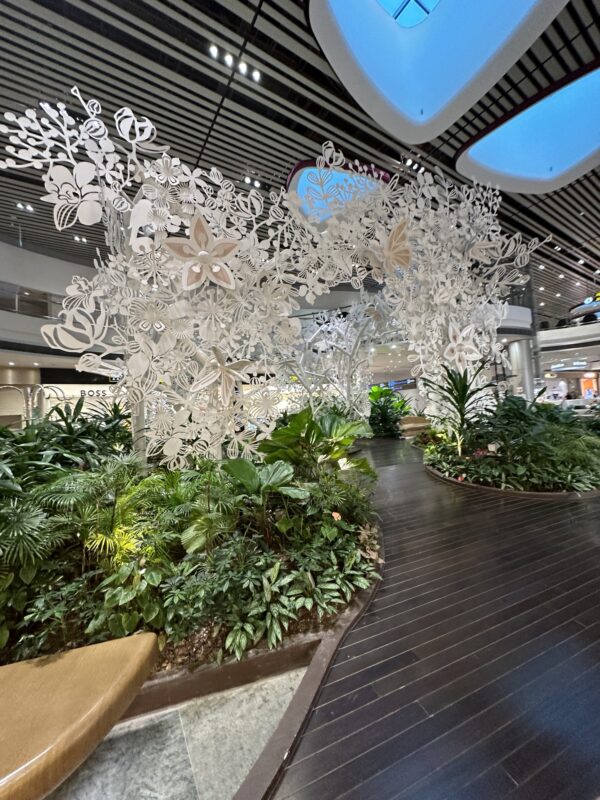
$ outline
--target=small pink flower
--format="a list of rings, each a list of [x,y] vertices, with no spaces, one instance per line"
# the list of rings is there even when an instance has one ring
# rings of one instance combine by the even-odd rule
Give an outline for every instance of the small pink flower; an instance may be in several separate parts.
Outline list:
[[[460,482],[463,482],[465,480],[465,476],[464,475],[460,475],[462,476],[459,476],[457,480]]]
[[[334,512],[336,511],[332,512],[332,516],[335,521],[340,521],[341,519],[341,514],[338,512]]]

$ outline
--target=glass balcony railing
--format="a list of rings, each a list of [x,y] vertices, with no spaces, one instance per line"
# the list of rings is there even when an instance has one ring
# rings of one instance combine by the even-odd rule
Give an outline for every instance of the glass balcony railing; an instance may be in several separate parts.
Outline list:
[[[63,297],[59,295],[49,293],[0,281],[0,311],[7,311],[32,317],[56,319],[61,308]]]

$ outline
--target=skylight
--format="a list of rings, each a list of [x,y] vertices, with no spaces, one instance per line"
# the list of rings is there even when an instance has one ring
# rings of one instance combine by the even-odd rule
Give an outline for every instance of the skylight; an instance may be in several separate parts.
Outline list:
[[[378,0],[379,4],[403,27],[408,28],[414,27],[427,19],[429,15],[441,0]]]
[[[567,2],[567,0],[504,0],[494,3],[487,0],[311,0],[309,10],[313,30],[326,56],[348,91],[380,124],[404,142],[415,143],[429,140],[440,134],[486,92],[519,58]]]
[[[463,174],[483,182],[491,182],[508,191],[538,193],[553,191],[571,182],[600,163],[600,119],[599,104],[592,99],[600,97],[600,69],[595,69],[540,99],[485,135],[469,147],[458,159],[457,168]]]

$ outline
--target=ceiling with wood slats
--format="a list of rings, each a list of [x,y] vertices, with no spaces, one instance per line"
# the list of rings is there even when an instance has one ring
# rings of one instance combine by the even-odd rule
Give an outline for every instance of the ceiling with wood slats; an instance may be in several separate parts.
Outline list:
[[[309,27],[304,0],[2,0],[0,7],[0,110],[18,110],[37,104],[38,99],[71,103],[70,87],[78,84],[84,96],[99,99],[108,115],[124,104],[155,121],[160,141],[170,145],[172,154],[203,167],[217,166],[226,176],[242,184],[246,175],[261,182],[261,191],[283,183],[296,162],[318,155],[321,143],[330,138],[349,156],[393,170],[404,154],[427,166],[440,165],[451,177],[461,179],[453,170],[457,151],[479,132],[528,98],[600,58],[600,0],[572,0],[533,46],[485,96],[441,136],[421,146],[405,146],[379,127],[349,96],[326,61]],[[553,323],[597,286],[600,278],[600,170],[596,169],[563,189],[543,196],[506,194],[501,213],[504,229],[542,238],[551,233],[553,241],[539,250],[532,268],[537,314]],[[91,266],[96,248],[103,246],[102,229],[76,226],[60,233],[53,226],[51,206],[41,202],[40,175],[27,170],[0,172],[0,239]],[[245,77],[234,67],[241,58],[249,65]],[[234,56],[233,69],[224,64],[225,52]],[[218,46],[219,58],[210,57],[210,44]],[[32,205],[33,212],[17,209],[18,202]],[[252,69],[260,70],[260,82],[251,79]],[[87,243],[76,242],[74,236],[85,236]]]

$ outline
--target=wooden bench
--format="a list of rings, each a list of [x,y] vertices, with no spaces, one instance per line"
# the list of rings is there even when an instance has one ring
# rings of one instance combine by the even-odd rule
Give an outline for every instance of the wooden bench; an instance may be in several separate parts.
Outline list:
[[[124,713],[155,664],[158,652],[156,636],[151,632],[80,648],[59,654],[0,667],[0,800],[37,800],[46,796],[69,776],[90,754]]]
[[[430,421],[428,418],[420,416],[409,416],[411,415],[401,418],[400,423],[401,431],[404,436],[413,436],[430,427]]]

